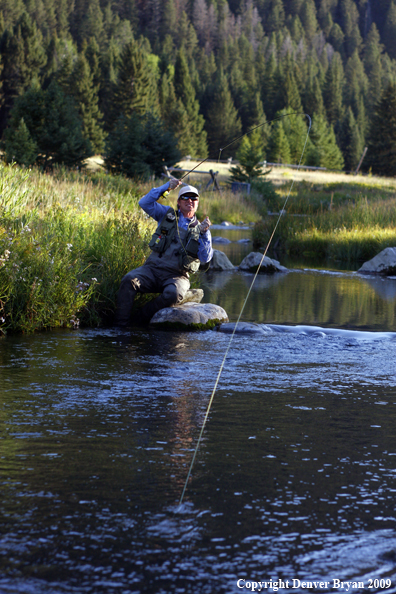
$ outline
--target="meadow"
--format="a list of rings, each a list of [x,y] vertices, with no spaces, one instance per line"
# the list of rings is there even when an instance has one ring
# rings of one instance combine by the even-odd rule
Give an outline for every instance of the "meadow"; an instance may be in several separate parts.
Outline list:
[[[282,209],[286,199],[289,196],[285,210],[276,233],[277,251],[300,257],[313,257],[346,263],[352,268],[359,268],[363,262],[373,257],[386,247],[396,246],[396,180],[392,179],[367,176],[352,176],[322,172],[307,172],[277,171],[269,175],[276,186],[278,196],[275,200],[267,201],[266,207],[269,213],[278,213]],[[276,219],[268,214],[254,227],[253,240],[256,247],[266,246]]]

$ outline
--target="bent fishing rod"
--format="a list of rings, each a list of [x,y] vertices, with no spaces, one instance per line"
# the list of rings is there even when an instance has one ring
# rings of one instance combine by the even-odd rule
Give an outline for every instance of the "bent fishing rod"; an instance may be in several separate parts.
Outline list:
[[[293,179],[282,208],[279,213],[278,217],[254,276],[233,329],[223,358],[220,367],[209,401],[206,411],[196,446],[190,465],[179,503],[181,507],[187,486],[202,438],[209,414],[220,379],[236,330],[238,324],[241,318],[247,302],[262,264],[278,227],[281,217],[284,212],[294,185],[294,179]],[[312,124],[311,117],[307,114],[299,112],[282,115],[258,125],[252,128],[245,133],[240,135],[224,147],[220,149],[218,160],[219,163],[221,154],[224,150],[245,136],[265,125],[281,119],[285,117],[296,116],[304,116],[308,118],[309,125],[304,144],[298,164],[297,170],[300,168],[307,143]],[[205,158],[181,178],[182,180],[201,165],[209,159]]]

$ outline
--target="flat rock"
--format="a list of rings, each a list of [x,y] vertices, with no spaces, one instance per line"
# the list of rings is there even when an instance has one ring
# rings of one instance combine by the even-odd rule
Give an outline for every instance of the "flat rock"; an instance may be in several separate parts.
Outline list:
[[[259,265],[263,256],[260,252],[252,252],[247,255],[241,263],[238,269],[254,273],[256,272]],[[266,256],[263,260],[259,272],[262,273],[287,272],[287,268],[283,266],[277,261]]]
[[[366,261],[358,271],[357,273],[368,274],[396,275],[396,248],[392,247],[388,247],[383,250],[373,258],[367,262]]]
[[[228,316],[224,309],[217,305],[211,304],[186,303],[184,304],[162,309],[156,313],[150,321],[150,325],[160,329],[179,330],[205,330],[212,329],[219,324],[224,322],[228,322]]]
[[[229,270],[234,270],[235,268],[226,255],[223,251],[217,250],[213,250],[213,258],[210,265],[210,270],[220,271]]]
[[[254,335],[259,335],[266,334],[266,333],[261,325],[253,323],[239,322],[236,327],[235,334]],[[235,323],[223,323],[218,327],[218,331],[229,334],[234,333]]]
[[[199,303],[202,301],[204,295],[204,291],[201,289],[191,289],[189,290],[188,290],[184,298],[180,303],[179,305],[192,302]]]

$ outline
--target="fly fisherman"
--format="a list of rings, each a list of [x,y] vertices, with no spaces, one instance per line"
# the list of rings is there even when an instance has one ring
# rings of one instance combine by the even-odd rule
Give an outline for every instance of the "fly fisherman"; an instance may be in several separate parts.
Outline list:
[[[174,178],[159,188],[154,188],[138,202],[140,207],[159,224],[149,244],[152,252],[144,264],[140,267],[131,271],[123,277],[117,297],[116,326],[126,327],[130,324],[131,312],[136,293],[162,293],[139,310],[139,323],[148,323],[155,313],[161,309],[181,302],[190,288],[189,273],[197,272],[201,264],[206,264],[213,258],[212,242],[209,227],[211,223],[208,217],[200,224],[195,215],[199,201],[199,193],[195,187],[187,185],[180,188],[177,202],[178,208],[177,213],[173,208],[158,203],[157,200],[166,193],[182,185],[181,181]]]

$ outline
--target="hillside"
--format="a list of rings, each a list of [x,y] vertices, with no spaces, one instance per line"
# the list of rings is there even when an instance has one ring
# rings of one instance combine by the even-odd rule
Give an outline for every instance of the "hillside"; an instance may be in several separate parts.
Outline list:
[[[392,86],[396,73],[396,0],[170,0],[132,0],[56,2],[52,0],[0,0],[0,127],[7,158],[28,165],[36,162],[46,167],[58,162],[76,166],[91,154],[104,154],[109,168],[133,177],[146,177],[161,170],[158,163],[172,164],[185,154],[196,158],[217,157],[220,149],[244,132],[281,114],[310,114],[313,123],[304,163],[347,171],[355,168],[366,144],[370,147],[363,165],[380,174],[393,175],[396,171],[393,153],[396,142],[393,119],[396,108],[396,89]],[[257,133],[261,157],[273,162],[298,163],[309,119],[301,115],[263,125]],[[235,156],[239,145],[237,141],[222,153],[222,157]]]

